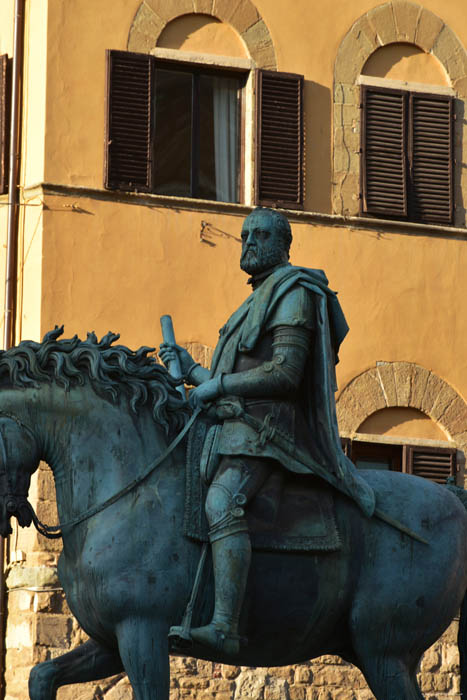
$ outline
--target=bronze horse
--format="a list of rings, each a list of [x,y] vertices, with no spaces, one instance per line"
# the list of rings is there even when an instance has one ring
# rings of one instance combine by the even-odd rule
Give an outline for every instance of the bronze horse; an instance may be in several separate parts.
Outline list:
[[[93,681],[126,670],[137,700],[169,699],[169,627],[179,625],[192,588],[202,546],[183,536],[185,447],[182,442],[164,458],[167,447],[186,422],[189,414],[168,373],[142,348],[136,353],[112,344],[117,336],[109,334],[99,342],[92,333],[86,341],[58,339],[63,329],[55,329],[40,344],[29,341],[0,354],[0,535],[10,533],[9,519],[14,514],[22,525],[29,525],[33,516],[27,497],[30,479],[42,458],[50,465],[55,479],[59,517],[63,528],[63,548],[58,571],[70,608],[91,640],[61,657],[37,665],[30,674],[30,700],[53,700],[60,685]],[[464,693],[465,681],[467,557],[467,515],[461,500],[443,487],[415,477],[391,472],[368,471],[365,476],[377,494],[378,506],[429,541],[425,545],[375,519],[367,520],[347,497],[336,493],[337,521],[343,539],[340,551],[319,554],[254,552],[241,628],[249,643],[232,659],[194,646],[188,653],[195,657],[248,666],[278,666],[301,662],[323,654],[336,654],[360,667],[377,700],[418,700],[423,698],[415,677],[422,653],[440,636],[462,604],[459,639]],[[198,614],[201,622],[209,620],[213,581],[207,581],[200,596]],[[160,462],[142,482],[131,488],[131,484]]]

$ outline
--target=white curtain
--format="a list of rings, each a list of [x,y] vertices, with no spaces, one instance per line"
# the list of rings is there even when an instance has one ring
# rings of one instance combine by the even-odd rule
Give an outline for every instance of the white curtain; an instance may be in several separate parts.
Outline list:
[[[216,196],[217,201],[235,202],[237,198],[237,98],[238,83],[235,79],[213,78],[214,135]]]

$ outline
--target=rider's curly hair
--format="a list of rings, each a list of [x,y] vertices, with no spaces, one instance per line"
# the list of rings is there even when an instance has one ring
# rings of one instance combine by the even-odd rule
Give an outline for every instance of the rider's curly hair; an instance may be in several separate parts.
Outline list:
[[[99,342],[94,332],[87,334],[87,340],[83,341],[76,337],[58,340],[63,333],[63,326],[54,329],[46,333],[41,343],[27,340],[14,347],[0,353],[0,383],[9,383],[15,387],[27,387],[36,386],[41,382],[55,382],[66,390],[79,385],[84,385],[87,381],[99,395],[115,403],[123,393],[128,399],[132,411],[136,413],[138,408],[150,402],[154,421],[163,426],[168,433],[181,428],[187,420],[188,406],[176,389],[176,382],[152,354],[154,348],[142,346],[135,352],[122,345],[112,345],[120,336],[109,331]]]

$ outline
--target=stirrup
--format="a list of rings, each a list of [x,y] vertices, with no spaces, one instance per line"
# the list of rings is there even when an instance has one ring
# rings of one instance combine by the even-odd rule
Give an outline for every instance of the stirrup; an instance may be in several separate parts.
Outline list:
[[[193,644],[190,633],[191,624],[194,606],[196,601],[200,584],[201,578],[205,563],[208,549],[208,543],[204,542],[199,562],[191,595],[180,626],[172,626],[168,633],[169,644],[173,650],[177,650],[190,648]]]
[[[230,656],[238,655],[240,648],[240,644],[246,644],[246,639],[235,634],[230,633],[224,629],[217,623],[213,622],[203,627],[197,628],[191,630],[191,639],[196,643],[213,648]]]
[[[168,635],[169,643],[171,649],[176,650],[185,650],[193,646],[193,641],[191,637],[190,632],[185,626],[181,625],[182,626],[172,626],[169,631]]]

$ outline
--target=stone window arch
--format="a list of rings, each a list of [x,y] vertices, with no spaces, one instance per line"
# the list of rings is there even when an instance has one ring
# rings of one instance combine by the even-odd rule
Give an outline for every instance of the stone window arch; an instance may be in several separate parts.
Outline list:
[[[404,407],[416,409],[431,418],[434,422],[458,448],[467,454],[467,405],[463,398],[444,380],[434,373],[417,364],[408,362],[377,362],[375,367],[367,370],[350,381],[342,391],[336,403],[338,421],[340,430],[344,435],[352,435],[356,433],[363,422],[376,412],[386,408],[397,407]]]
[[[303,162],[304,140],[303,99],[304,75],[279,72],[273,43],[267,26],[251,0],[175,0],[172,4],[162,0],[143,0],[138,7],[129,31],[126,56],[109,51],[109,96],[105,186],[110,189],[148,192],[152,194],[233,203],[270,205],[303,209]],[[150,86],[143,99],[147,101],[137,117],[116,99],[112,102],[112,86],[126,80],[128,59],[133,62],[133,73],[139,70],[141,84]],[[134,145],[126,142],[127,135],[111,130],[119,121],[111,116],[119,109],[123,119],[143,120],[144,128],[128,129],[128,134],[138,131],[148,135],[141,156]],[[177,150],[173,120],[166,116],[176,99],[154,100],[157,92],[167,95],[170,90],[181,100],[178,114],[184,123],[177,133],[184,147]],[[287,133],[288,159],[283,158],[276,139]],[[156,158],[151,157],[152,149],[159,153],[159,180],[156,180]],[[221,96],[220,87],[227,89],[229,100],[213,99]],[[182,162],[179,168],[170,152],[172,148]],[[192,86],[182,76],[183,72],[192,74]],[[158,71],[160,80],[150,78],[153,71]],[[200,115],[203,109],[209,118],[202,121]],[[208,132],[208,139],[201,135],[201,127]],[[206,147],[200,157],[201,140]],[[152,112],[158,110],[161,114],[153,119]],[[210,99],[216,108],[208,108]],[[159,133],[160,143],[154,142]],[[235,97],[238,109],[233,104]]]
[[[198,14],[209,15],[232,26],[238,33],[245,45],[250,57],[258,67],[266,69],[277,70],[277,64],[274,46],[268,28],[254,4],[248,0],[178,0],[174,2],[168,2],[164,0],[144,0],[140,5],[136,13],[129,31],[127,46],[129,51],[146,53],[154,49],[161,34],[168,24],[179,17],[189,14]]]
[[[354,23],[340,44],[336,58],[334,71],[333,156],[333,213],[348,215],[358,215],[360,190],[360,95],[359,78],[368,59],[380,48],[396,43],[411,44],[437,59],[445,71],[455,95],[457,121],[454,156],[460,166],[462,159],[462,144],[467,135],[466,127],[462,125],[467,97],[467,54],[462,44],[454,32],[440,17],[418,4],[404,0],[392,0],[369,10]],[[467,176],[458,165],[455,176],[454,197],[456,204],[455,225],[465,225],[465,210],[462,206],[462,191],[467,189]]]

